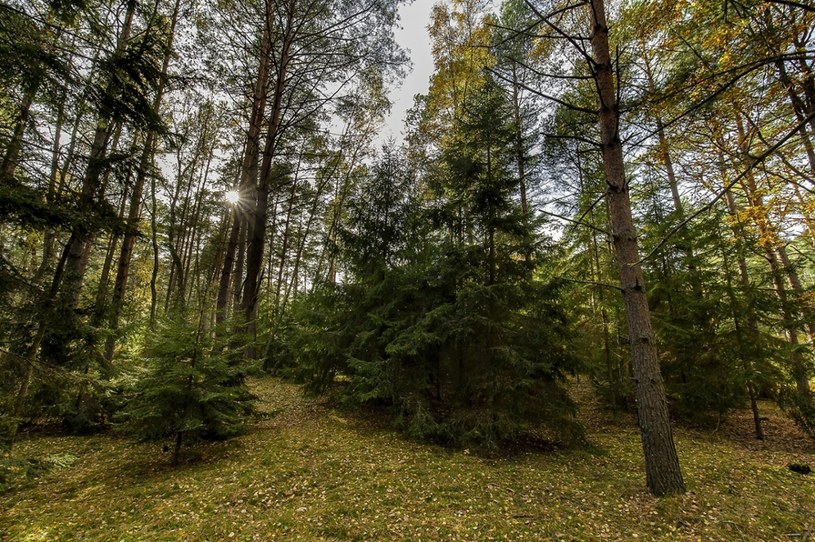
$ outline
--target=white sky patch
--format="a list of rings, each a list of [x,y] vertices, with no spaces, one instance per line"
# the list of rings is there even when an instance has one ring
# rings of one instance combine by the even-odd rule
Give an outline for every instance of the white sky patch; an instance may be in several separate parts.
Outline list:
[[[392,137],[399,142],[404,136],[404,122],[407,111],[413,106],[415,94],[426,94],[429,87],[429,80],[433,72],[433,64],[430,41],[427,29],[429,23],[432,6],[439,0],[415,0],[411,3],[401,6],[399,10],[401,28],[396,30],[395,34],[397,42],[403,47],[409,50],[409,54],[412,64],[412,70],[406,77],[400,87],[392,89],[389,95],[393,105],[390,114],[386,119],[379,139],[383,142]]]

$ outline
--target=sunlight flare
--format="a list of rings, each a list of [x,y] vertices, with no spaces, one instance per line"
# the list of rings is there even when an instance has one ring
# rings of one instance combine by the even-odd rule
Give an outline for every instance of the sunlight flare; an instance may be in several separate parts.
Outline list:
[[[228,203],[234,205],[240,201],[240,193],[236,190],[230,190],[225,193],[225,198]]]

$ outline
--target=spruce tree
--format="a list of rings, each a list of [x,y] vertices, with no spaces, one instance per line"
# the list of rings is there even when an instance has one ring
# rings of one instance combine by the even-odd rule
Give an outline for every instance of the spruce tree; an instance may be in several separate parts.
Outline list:
[[[225,439],[243,432],[245,419],[252,411],[253,397],[243,381],[247,368],[240,356],[231,356],[222,340],[216,340],[214,331],[204,328],[203,310],[198,318],[190,322],[182,314],[161,323],[157,332],[149,337],[142,355],[143,369],[136,373],[124,408],[120,416],[127,430],[142,440],[174,439],[172,464],[178,464],[182,444],[201,439]]]

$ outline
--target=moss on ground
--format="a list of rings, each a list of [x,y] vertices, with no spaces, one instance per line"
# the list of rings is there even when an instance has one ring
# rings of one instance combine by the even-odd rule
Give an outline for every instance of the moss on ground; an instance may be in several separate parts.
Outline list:
[[[675,435],[689,493],[657,500],[645,491],[639,434],[629,419],[611,423],[598,411],[585,413],[589,438],[601,451],[518,449],[503,457],[485,457],[409,441],[369,420],[351,416],[301,396],[297,387],[271,378],[253,383],[264,413],[244,436],[226,442],[204,444],[186,450],[186,464],[173,470],[159,444],[138,444],[110,435],[84,437],[25,435],[14,450],[17,457],[74,457],[28,485],[0,496],[0,539],[9,541],[106,540],[264,541],[269,540],[339,541],[636,540],[806,540],[815,534],[815,475],[803,476],[787,470],[789,462],[815,464],[814,443],[794,431],[776,411],[768,414],[768,442],[758,443],[749,439],[749,418],[737,416],[713,433],[680,428]]]

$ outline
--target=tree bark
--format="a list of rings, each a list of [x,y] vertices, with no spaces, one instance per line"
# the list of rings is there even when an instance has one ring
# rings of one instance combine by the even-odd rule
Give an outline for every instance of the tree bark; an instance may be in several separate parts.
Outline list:
[[[158,299],[157,284],[159,265],[159,247],[158,236],[157,213],[156,180],[155,176],[151,176],[151,218],[150,222],[151,226],[151,241],[153,257],[153,265],[151,275],[150,284],[151,300],[150,304],[149,327],[151,331],[155,330],[156,316]]]
[[[512,104],[514,121],[515,155],[518,176],[521,211],[526,219],[528,215],[527,185],[526,164],[527,158],[523,135],[523,121],[521,111],[521,87],[518,79],[517,66],[514,60],[511,65],[512,69]]]
[[[232,211],[232,225],[220,276],[216,305],[216,325],[222,324],[227,314],[230,284],[233,284],[233,289],[238,290],[237,282],[242,278],[237,273],[233,275],[233,268],[236,264],[235,257],[240,237],[245,232],[247,220],[243,207],[257,181],[259,162],[261,129],[265,112],[269,82],[269,52],[270,44],[269,27],[268,23],[263,26],[259,54],[258,75],[254,87],[246,143],[239,181],[239,199]]]
[[[241,307],[246,321],[245,328],[251,341],[255,340],[257,307],[265,241],[269,194],[271,190],[274,175],[272,164],[277,148],[284,104],[284,94],[291,55],[291,50],[297,31],[295,24],[295,13],[298,0],[289,0],[287,7],[287,15],[277,66],[268,131],[264,148],[259,183],[257,187],[254,210],[250,213],[246,262],[246,278],[244,283]],[[247,357],[255,358],[255,349],[250,347],[246,349]]]
[[[65,103],[67,99],[67,87],[63,87],[60,101],[58,105],[57,117],[54,129],[54,139],[52,147],[52,157],[50,167],[49,182],[45,200],[49,208],[53,203],[58,193],[59,161],[61,146],[61,135],[63,126],[65,119]],[[33,280],[34,283],[38,283],[42,278],[53,263],[53,259],[55,236],[54,228],[46,226],[43,233],[43,251],[40,265]]]
[[[118,329],[119,318],[126,291],[132,257],[135,245],[137,228],[141,218],[141,206],[145,183],[150,172],[155,148],[157,135],[155,130],[149,130],[146,136],[139,162],[128,214],[127,225],[118,262],[117,270],[110,310],[109,325],[112,332]],[[181,0],[176,0],[173,10],[158,86],[152,105],[153,114],[159,115],[161,109],[170,61],[172,56],[175,32],[181,5]],[[115,338],[111,333],[106,340],[104,358],[108,364],[112,362],[115,344]]]
[[[111,112],[102,107],[99,114],[86,170],[82,180],[79,207],[81,211],[90,212],[100,194],[100,185],[110,138],[115,128]],[[80,225],[74,227],[69,240],[69,245],[60,299],[67,308],[76,309],[86,269],[87,258],[83,257],[90,238],[90,232],[87,227]],[[136,6],[136,0],[129,0],[122,28],[118,37],[114,57],[120,56],[124,53],[131,34]]]
[[[57,291],[61,306],[74,311],[78,306],[83,282],[91,251],[94,245],[95,226],[88,227],[80,224],[74,226],[66,246],[64,270],[62,277],[61,291]],[[106,192],[110,177],[110,171],[100,167],[100,161],[104,159],[109,150],[115,151],[118,147],[122,131],[121,122],[108,127],[104,133],[100,132],[100,126],[107,121],[98,120],[94,143],[90,155],[98,157],[89,159],[80,194],[79,206],[85,213],[92,214],[94,206],[101,201]],[[107,288],[107,273],[110,263],[108,256],[112,257],[112,253],[107,255],[99,288]],[[100,324],[100,320],[95,316],[101,314],[101,305],[98,290],[94,310],[96,314],[91,321],[94,326]],[[111,243],[115,243],[118,235],[114,233],[111,237]],[[101,147],[97,147],[97,141],[102,141]],[[104,119],[104,115],[100,115],[100,119]],[[95,139],[101,135],[102,139]],[[112,135],[112,142],[108,142]],[[100,154],[96,154],[96,148]]]
[[[660,372],[655,339],[652,328],[633,221],[628,185],[625,178],[622,146],[619,131],[619,109],[608,40],[608,29],[603,0],[591,0],[590,7],[591,25],[591,41],[594,74],[599,101],[599,124],[603,165],[608,187],[607,195],[614,246],[619,270],[628,326],[637,403],[638,418],[645,460],[647,486],[654,495],[661,496],[685,492],[685,487],[673,439],[663,381]]]

